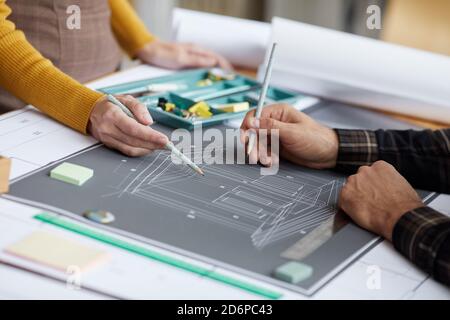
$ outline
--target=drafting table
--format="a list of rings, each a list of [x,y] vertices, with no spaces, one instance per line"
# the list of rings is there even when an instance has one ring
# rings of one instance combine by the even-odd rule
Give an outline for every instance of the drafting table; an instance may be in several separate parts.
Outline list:
[[[94,245],[104,247],[113,257],[112,262],[86,276],[85,282],[87,287],[96,289],[85,293],[87,298],[216,298],[243,298],[250,299],[259,297],[210,280],[204,277],[194,275],[149,261],[109,246],[82,239]],[[432,298],[449,299],[450,291],[434,282],[394,251],[388,243],[384,242],[366,254],[314,295],[313,299],[341,298],[356,299],[373,299]],[[13,158],[13,178],[57,160],[95,144],[93,138],[85,137],[60,125],[31,109],[27,109],[4,115],[0,119],[0,132],[1,138],[0,153]],[[68,232],[35,221],[31,217],[38,213],[35,209],[0,198],[0,214],[2,230],[0,240],[0,246],[4,246],[33,230],[42,228],[63,234],[68,237],[81,238]],[[98,88],[126,81],[150,77],[148,75],[163,74],[167,71],[146,67],[139,67],[93,84]],[[38,288],[44,281],[53,281],[5,266],[0,266],[0,277],[23,277]],[[285,299],[302,299],[306,297],[261,282],[248,279],[242,275],[232,275],[258,286],[281,293]],[[380,290],[366,287],[372,265],[378,265],[381,269],[382,282]],[[7,257],[11,263],[42,272],[65,281],[65,275],[52,273],[42,267]],[[443,196],[435,201],[435,208],[443,210],[448,202]],[[228,271],[213,266],[192,261],[204,268],[210,268],[225,275]],[[6,285],[0,293],[4,297],[13,297],[20,296],[12,289],[8,294]],[[32,289],[29,295],[39,298],[37,289],[34,296]],[[95,290],[102,291],[105,295],[99,295]],[[60,284],[61,290],[66,290],[65,286]],[[2,253],[0,259],[6,259]],[[47,297],[51,297],[50,291]]]

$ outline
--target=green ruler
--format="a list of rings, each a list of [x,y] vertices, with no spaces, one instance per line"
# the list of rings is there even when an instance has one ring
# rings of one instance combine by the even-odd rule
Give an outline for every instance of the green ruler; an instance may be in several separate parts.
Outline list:
[[[46,213],[42,213],[34,216],[35,219],[45,223],[65,229],[73,232],[96,240],[139,255],[147,258],[156,261],[190,272],[194,273],[213,280],[232,286],[269,299],[278,299],[282,297],[280,293],[254,285],[250,283],[195,265],[170,256],[162,254],[146,248],[91,229],[77,223],[72,222],[55,214]]]

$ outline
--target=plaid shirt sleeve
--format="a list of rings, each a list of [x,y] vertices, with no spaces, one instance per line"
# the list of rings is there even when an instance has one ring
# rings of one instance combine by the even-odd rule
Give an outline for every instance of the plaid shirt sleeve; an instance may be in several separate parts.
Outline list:
[[[436,211],[429,207],[422,207],[407,213],[399,220],[394,229],[393,236],[393,243],[396,249],[422,269],[433,276],[438,281],[450,286],[450,218]]]
[[[379,160],[378,148],[378,144],[375,132],[366,130],[348,130],[336,129],[339,140],[339,149],[337,165],[338,170],[349,172],[356,172],[359,167],[371,164]]]
[[[391,131],[343,130],[337,129],[340,145],[337,165],[336,169],[350,173],[355,172],[360,166],[369,165],[379,160],[383,160],[392,164],[415,187],[439,192],[450,193],[450,129],[434,131],[429,130],[421,131]],[[406,213],[395,226],[393,234],[393,244],[397,250],[440,282],[450,285],[450,218],[428,207],[423,207]]]
[[[450,129],[432,131],[432,130],[417,131],[409,130],[404,131],[386,130],[371,131],[363,130],[343,130],[337,129],[337,133],[340,141],[337,169],[351,173],[356,171],[360,166],[369,165],[379,160],[383,160],[393,165],[415,188],[429,190],[444,193],[450,193]]]

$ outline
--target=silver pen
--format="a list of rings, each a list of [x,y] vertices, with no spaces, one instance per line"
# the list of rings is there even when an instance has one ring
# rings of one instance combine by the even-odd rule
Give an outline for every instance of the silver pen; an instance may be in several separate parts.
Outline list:
[[[266,97],[270,82],[272,73],[273,65],[275,50],[277,46],[277,43],[273,43],[273,44],[269,58],[262,89],[258,104],[256,111],[255,118],[259,120],[261,116],[265,103]],[[247,154],[250,155],[254,147],[256,140],[256,134],[250,131],[249,141],[247,150]]]

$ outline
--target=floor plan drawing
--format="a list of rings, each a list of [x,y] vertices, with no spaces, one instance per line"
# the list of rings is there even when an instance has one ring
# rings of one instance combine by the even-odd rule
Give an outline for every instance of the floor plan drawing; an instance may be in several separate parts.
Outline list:
[[[205,166],[204,170],[208,173],[201,179],[186,166],[173,164],[169,151],[164,151],[149,159],[145,158],[136,166],[129,169],[127,159],[121,160],[112,173],[120,176],[123,171],[127,173],[117,186],[111,186],[117,191],[103,195],[102,197],[121,197],[125,194],[176,209],[181,214],[190,219],[205,219],[248,233],[255,247],[260,249],[273,242],[298,234],[305,234],[336,213],[335,202],[344,179],[323,179],[300,172],[289,175],[261,176],[259,167],[245,168],[245,173],[237,174],[240,165]],[[187,187],[194,182],[197,186],[195,189]],[[218,192],[211,192],[212,188]]]
[[[261,175],[261,166],[242,164],[213,164],[207,159],[200,165],[206,176],[200,176],[186,166],[173,163],[169,151],[157,151],[144,158],[129,158],[99,145],[78,153],[47,166],[17,180],[11,186],[11,195],[31,202],[36,206],[64,215],[81,217],[86,210],[105,210],[114,214],[116,220],[107,227],[133,239],[150,243],[223,268],[241,273],[306,294],[312,294],[360,254],[375,244],[378,238],[350,223],[346,225],[335,234],[331,233],[325,242],[314,241],[317,245],[299,251],[298,246],[302,239],[307,242],[309,236],[322,240],[314,234],[336,216],[338,196],[346,177],[342,173],[307,169],[282,161],[276,175]],[[49,178],[49,171],[64,161],[94,169],[94,176],[80,188]],[[301,254],[301,262],[309,265],[315,270],[311,277],[296,285],[280,281],[273,277],[274,270],[292,259],[286,257],[285,252],[293,252],[294,259]],[[196,160],[204,151],[204,145],[191,149],[191,156]]]

